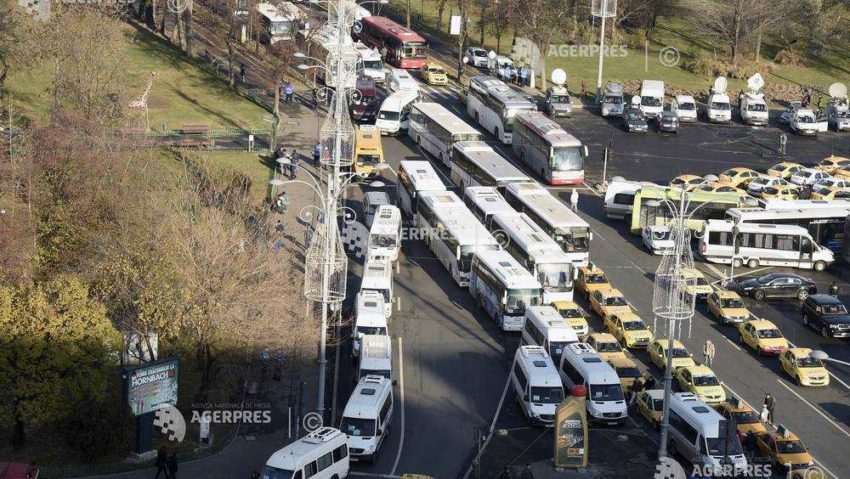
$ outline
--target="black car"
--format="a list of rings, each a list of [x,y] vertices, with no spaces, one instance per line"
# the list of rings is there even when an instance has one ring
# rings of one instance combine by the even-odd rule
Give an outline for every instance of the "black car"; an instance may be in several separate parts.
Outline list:
[[[804,325],[809,326],[818,331],[825,337],[850,337],[850,315],[842,301],[832,296],[824,294],[816,294],[808,297],[801,305],[802,319]]]
[[[660,132],[678,133],[679,126],[679,122],[678,118],[674,112],[668,111],[663,111],[658,119],[658,128]]]
[[[645,116],[643,112],[636,108],[630,108],[625,111],[622,117],[624,126],[625,129],[630,132],[639,132],[646,133],[648,130],[648,124]]]
[[[757,300],[762,300],[766,298],[796,298],[800,300],[804,300],[813,294],[817,294],[817,287],[814,281],[792,273],[772,273],[756,278],[744,278],[737,283],[737,289],[740,295],[750,296]]]

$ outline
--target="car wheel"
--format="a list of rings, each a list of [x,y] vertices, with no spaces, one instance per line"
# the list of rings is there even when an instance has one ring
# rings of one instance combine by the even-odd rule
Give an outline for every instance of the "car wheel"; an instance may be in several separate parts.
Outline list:
[[[808,298],[809,294],[807,290],[802,289],[800,290],[799,290],[796,296],[798,300],[803,301],[804,301]]]
[[[827,327],[825,326],[821,328],[821,335],[824,337],[829,337],[829,332]]]
[[[759,262],[757,259],[753,258],[748,260],[747,265],[749,268],[754,269],[758,267],[759,266]]]
[[[796,379],[796,384],[799,386],[803,386],[802,380],[801,376],[797,376]]]
[[[740,268],[743,264],[742,260],[739,258],[735,258],[732,260],[732,264],[733,268]]]
[[[762,290],[756,290],[753,294],[754,299],[760,301],[764,300],[766,295],[764,291]]]
[[[818,261],[814,263],[814,270],[820,272],[820,271],[824,271],[826,268],[826,263],[822,261]]]

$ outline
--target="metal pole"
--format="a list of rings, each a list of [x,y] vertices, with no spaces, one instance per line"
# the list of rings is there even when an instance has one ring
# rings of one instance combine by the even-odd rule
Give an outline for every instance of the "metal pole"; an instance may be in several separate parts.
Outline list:
[[[608,4],[607,6],[608,0],[602,0],[602,15],[600,35],[600,47],[598,65],[597,92],[596,90],[597,101],[600,99],[602,90],[603,62],[603,54],[607,12]]]
[[[602,182],[603,188],[606,184],[607,172],[607,166],[609,154],[609,150],[607,146],[604,151],[603,168]]]

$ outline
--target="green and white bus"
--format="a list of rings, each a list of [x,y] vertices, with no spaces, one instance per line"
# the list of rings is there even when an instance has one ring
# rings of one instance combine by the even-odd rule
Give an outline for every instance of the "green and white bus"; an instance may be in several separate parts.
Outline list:
[[[661,201],[668,200],[678,206],[682,193],[682,189],[659,186],[644,186],[635,192],[631,216],[630,232],[634,234],[640,234],[642,229],[648,225],[670,225],[672,218],[669,207]],[[707,219],[725,219],[728,209],[755,205],[757,200],[747,195],[741,195],[734,193],[686,192],[689,203],[688,212],[697,211],[687,222],[688,228],[693,231],[699,231]],[[661,204],[653,206],[652,202]]]

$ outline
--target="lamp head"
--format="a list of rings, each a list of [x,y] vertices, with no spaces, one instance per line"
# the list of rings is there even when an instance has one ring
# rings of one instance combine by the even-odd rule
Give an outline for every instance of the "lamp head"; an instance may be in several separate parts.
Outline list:
[[[293,55],[294,58],[305,58],[306,56],[304,53],[299,51],[300,52],[295,52]]]

